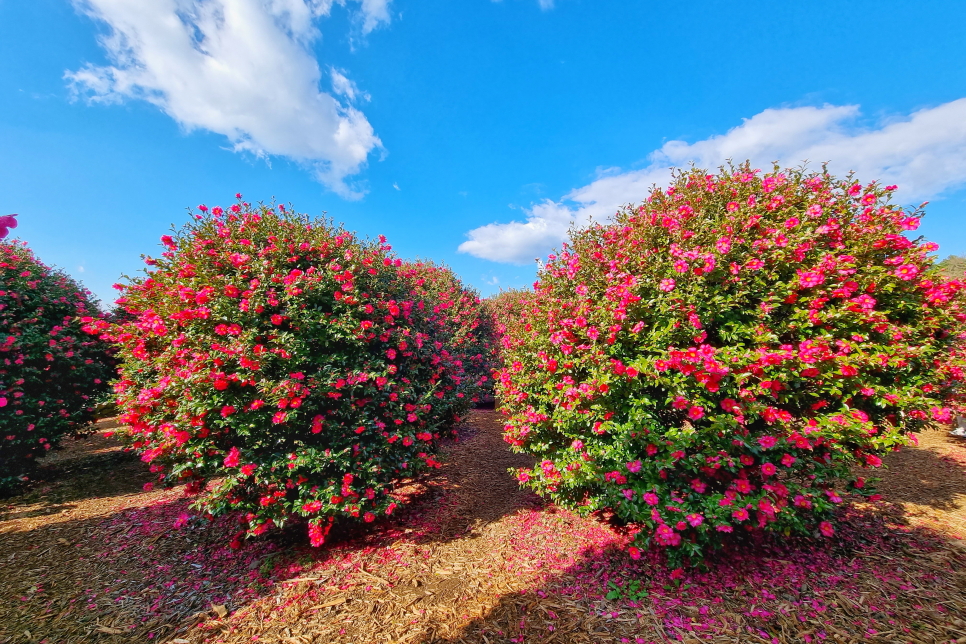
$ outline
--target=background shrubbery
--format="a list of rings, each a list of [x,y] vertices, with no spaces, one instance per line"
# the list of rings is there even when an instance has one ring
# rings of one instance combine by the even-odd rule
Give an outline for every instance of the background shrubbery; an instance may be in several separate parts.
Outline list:
[[[883,453],[907,442],[906,433],[951,417],[948,401],[963,378],[964,357],[949,354],[964,330],[962,282],[943,279],[927,254],[937,247],[905,236],[919,225],[919,215],[889,204],[892,188],[778,168],[766,176],[744,167],[710,175],[698,170],[679,174],[668,191],[655,191],[642,206],[621,210],[613,224],[572,231],[573,244],[548,261],[524,310],[508,317],[498,391],[508,413],[507,442],[541,459],[532,470],[519,472],[521,481],[558,502],[588,511],[605,509],[640,528],[636,544],[666,546],[672,561],[697,560],[735,531],[762,529],[787,534],[833,533],[833,512],[844,490],[869,491],[868,482],[852,473],[855,467],[878,467]]]
[[[388,495],[397,481],[439,464],[433,458],[440,439],[490,385],[489,330],[480,316],[482,304],[448,269],[427,263],[404,264],[391,255],[389,245],[363,240],[338,227],[288,212],[283,206],[253,208],[241,202],[224,213],[220,207],[206,210],[177,234],[161,238],[166,247],[160,258],[148,260],[148,276],[130,282],[119,302],[134,319],[123,325],[92,324],[92,328],[119,343],[122,362],[117,395],[133,444],[165,483],[188,482],[187,491],[200,494],[196,506],[211,514],[240,511],[250,534],[258,534],[299,514],[308,519],[312,543],[321,543],[335,515],[372,520],[396,507]]]
[[[436,338],[443,346],[446,353],[454,350],[467,379],[478,387],[477,393],[468,400],[462,400],[460,416],[468,409],[465,404],[492,401],[493,387],[492,375],[498,364],[495,352],[497,341],[495,325],[487,307],[486,301],[480,299],[477,293],[464,287],[459,279],[451,269],[426,261],[413,262],[403,262],[400,268],[400,275],[405,279],[414,298],[433,304],[430,321],[435,327]]]
[[[112,375],[112,362],[107,344],[83,332],[80,318],[100,315],[89,293],[67,275],[44,266],[23,243],[2,241],[0,245],[0,491],[10,491],[28,474],[35,461],[67,435],[75,433],[92,423],[95,398],[107,389]]]
[[[966,272],[966,257],[953,255],[950,255],[936,265],[946,279],[963,279]]]

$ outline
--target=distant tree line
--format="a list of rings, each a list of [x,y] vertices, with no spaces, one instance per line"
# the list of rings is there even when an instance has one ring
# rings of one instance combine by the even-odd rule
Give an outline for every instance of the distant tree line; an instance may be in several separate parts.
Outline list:
[[[963,277],[966,270],[966,256],[950,255],[939,263],[938,266],[945,276],[950,279],[958,279]]]

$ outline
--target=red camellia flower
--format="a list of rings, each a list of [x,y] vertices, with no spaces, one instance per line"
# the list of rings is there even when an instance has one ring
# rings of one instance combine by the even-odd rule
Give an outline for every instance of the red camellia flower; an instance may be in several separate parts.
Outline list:
[[[227,467],[237,467],[239,464],[240,452],[237,447],[232,447],[224,459],[223,464]]]

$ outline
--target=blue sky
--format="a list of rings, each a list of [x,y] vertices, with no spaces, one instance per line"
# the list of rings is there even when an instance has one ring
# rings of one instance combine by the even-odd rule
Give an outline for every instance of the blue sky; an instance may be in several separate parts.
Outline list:
[[[390,0],[0,0],[0,214],[20,213],[18,233],[47,262],[61,266],[107,301],[119,276],[140,271],[140,254],[158,252],[158,237],[186,219],[186,207],[231,203],[235,191],[254,201],[278,198],[309,214],[327,213],[363,235],[386,234],[402,256],[443,260],[484,294],[533,282],[534,260],[561,242],[569,222],[608,217],[620,203],[643,199],[650,183],[665,181],[670,165],[716,165],[728,157],[788,163],[831,161],[834,171],[856,170],[860,179],[898,183],[903,204],[931,200],[921,232],[941,244],[940,254],[966,254],[966,120],[966,2],[665,2],[601,0],[462,0],[457,2]]]

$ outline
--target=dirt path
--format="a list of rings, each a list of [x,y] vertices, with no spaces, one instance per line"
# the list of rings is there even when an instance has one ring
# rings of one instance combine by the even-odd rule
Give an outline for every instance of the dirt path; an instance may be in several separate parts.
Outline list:
[[[0,502],[0,643],[185,642],[383,643],[388,642],[635,642],[681,641],[846,642],[948,642],[966,638],[966,551],[944,537],[966,537],[966,446],[938,432],[923,435],[921,447],[890,456],[882,490],[887,501],[874,507],[854,505],[843,517],[838,537],[832,542],[760,542],[725,552],[710,570],[673,581],[656,554],[634,563],[620,550],[626,539],[596,520],[562,512],[520,489],[506,470],[528,464],[527,458],[510,453],[500,437],[500,418],[494,411],[477,411],[463,427],[460,440],[444,448],[442,470],[400,491],[409,504],[393,521],[339,532],[323,549],[308,548],[300,530],[277,534],[233,552],[225,546],[235,526],[226,519],[209,526],[196,519],[179,491],[142,491],[148,477],[142,464],[100,434],[75,444],[52,460],[45,481],[24,496]],[[617,588],[618,599],[603,597]]]

